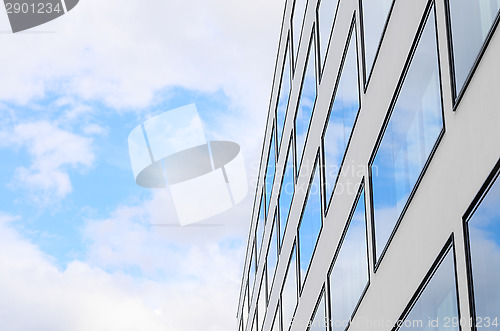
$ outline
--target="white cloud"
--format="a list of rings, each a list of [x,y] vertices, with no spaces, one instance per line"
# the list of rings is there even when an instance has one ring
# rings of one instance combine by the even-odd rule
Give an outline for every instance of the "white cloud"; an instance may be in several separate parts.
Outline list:
[[[73,191],[68,169],[80,169],[90,167],[93,163],[95,157],[92,146],[92,139],[84,137],[60,128],[54,124],[46,121],[33,122],[17,124],[11,129],[0,131],[1,143],[4,146],[26,147],[31,160],[29,167],[21,166],[16,169],[11,185],[15,187],[25,187],[33,194],[33,199],[38,202],[46,203],[63,198]]]

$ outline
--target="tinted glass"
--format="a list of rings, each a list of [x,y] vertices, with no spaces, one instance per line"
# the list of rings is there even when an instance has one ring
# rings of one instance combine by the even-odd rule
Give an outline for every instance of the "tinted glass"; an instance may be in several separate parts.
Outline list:
[[[325,331],[327,330],[326,311],[325,300],[325,296],[323,291],[322,290],[320,297],[319,303],[314,315],[310,323],[308,331]]]
[[[356,39],[351,30],[351,36],[344,63],[342,69],[338,85],[330,111],[326,129],[323,141],[325,161],[325,177],[327,204],[334,188],[354,125],[360,105],[359,100],[358,73],[356,45]]]
[[[321,0],[318,11],[319,40],[319,47],[321,69],[324,65],[324,63],[331,33],[339,0]]]
[[[276,160],[275,151],[275,139],[274,128],[273,128],[271,136],[270,148],[269,151],[266,172],[265,176],[265,180],[266,212],[266,216],[269,208],[269,203],[272,191],[276,165],[275,164]]]
[[[401,325],[400,330],[446,330],[448,331],[459,330],[459,324],[455,275],[454,262],[452,251],[450,250],[445,257],[416,302],[407,316],[404,321],[397,322]]]
[[[248,293],[247,286],[245,286],[245,293],[243,301],[242,314],[242,319],[243,327],[246,327],[246,324],[248,320],[249,307],[248,306]]]
[[[251,257],[250,255],[251,260],[250,263],[250,267],[249,271],[248,280],[250,292],[249,298],[251,298],[254,285],[255,275],[256,271],[255,256],[256,255],[255,250],[255,241],[253,241],[252,244]]]
[[[497,179],[488,192],[468,222],[472,276],[475,306],[476,322],[478,327],[487,327],[488,323],[495,323],[499,328],[500,310],[500,199],[500,180]],[[488,326],[493,328],[493,325]]]
[[[500,8],[500,0],[482,0],[478,1],[464,0],[448,0],[449,4],[451,28],[451,36],[452,34],[455,78],[457,92],[462,89],[466,79],[473,66],[487,35],[491,28]]]
[[[295,0],[293,13],[292,20],[292,25],[293,45],[294,53],[297,54],[302,27],[303,20],[305,13],[306,6],[307,0]]]
[[[268,252],[267,259],[268,285],[269,283],[268,290],[269,295],[273,281],[275,270],[277,263],[278,253],[277,230],[278,232],[277,225],[277,220],[275,215],[271,231],[271,235]]]
[[[366,68],[365,77],[367,77],[371,71],[373,66],[377,50],[380,43],[383,31],[391,6],[393,0],[362,0],[362,10],[365,56],[365,64]]]
[[[315,48],[313,42],[314,38],[311,38],[310,46],[302,87],[295,120],[296,146],[296,158],[300,165],[300,163],[309,126],[316,98],[316,84],[315,61]]]
[[[313,178],[308,191],[306,202],[299,225],[298,234],[299,259],[301,286],[305,279],[308,268],[309,267],[322,225],[321,204],[320,187],[319,170],[317,164],[313,173]]]
[[[277,118],[277,132],[278,138],[277,137],[278,146],[278,150],[280,145],[286,114],[290,93],[291,84],[290,65],[289,42],[287,42],[286,48],[285,53],[286,51],[285,61],[283,65],[283,70],[280,87],[276,114]]]
[[[263,235],[265,227],[265,211],[264,200],[262,197],[259,212],[259,216],[257,219],[256,237],[257,251],[257,257],[259,257],[260,247],[261,249],[262,243]]]
[[[282,293],[282,313],[283,331],[287,331],[291,324],[292,319],[297,303],[297,298],[298,294],[297,289],[296,261],[295,250],[295,246],[294,246],[291,257],[284,283]]]
[[[258,325],[257,330],[262,330],[262,327],[266,312],[267,303],[266,302],[265,273],[264,274],[259,291],[259,295],[257,305],[257,317]]]
[[[291,149],[292,145],[291,143],[290,146],[284,171],[283,180],[280,193],[279,200],[279,206],[280,228],[280,247],[282,242],[286,226],[291,204],[294,192],[294,180],[293,157],[293,153]]]
[[[407,202],[409,197],[433,150],[444,127],[442,112],[439,71],[438,64],[434,12],[431,10],[401,89],[370,170],[371,174],[373,200],[376,254],[378,260]]]
[[[364,193],[361,191],[354,212],[348,225],[347,231],[341,245],[329,277],[331,305],[331,320],[332,330],[344,330],[348,323],[368,283],[369,277],[369,272],[367,252],[366,230],[365,203]]]

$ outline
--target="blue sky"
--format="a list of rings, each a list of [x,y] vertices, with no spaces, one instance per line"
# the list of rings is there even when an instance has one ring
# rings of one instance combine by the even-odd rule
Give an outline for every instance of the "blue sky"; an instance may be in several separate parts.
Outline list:
[[[2,330],[232,330],[236,323],[235,317],[255,183],[268,107],[283,7],[283,1],[193,1],[187,4],[170,1],[116,1],[82,0],[75,9],[54,21],[19,34],[0,33],[2,47],[0,73],[0,265],[0,308]],[[241,144],[250,186],[248,196],[240,205],[209,220],[224,225],[211,228],[181,228],[153,224],[177,222],[172,201],[166,191],[145,189],[135,185],[128,154],[127,137],[132,129],[149,117],[189,103],[196,103],[208,139],[231,140]],[[6,13],[0,12],[0,30],[9,31]]]

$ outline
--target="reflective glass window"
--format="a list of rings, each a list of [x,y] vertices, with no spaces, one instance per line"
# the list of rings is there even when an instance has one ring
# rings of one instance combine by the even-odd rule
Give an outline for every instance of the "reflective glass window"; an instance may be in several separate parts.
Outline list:
[[[448,0],[449,14],[453,55],[456,90],[458,92],[462,89],[469,73],[471,70],[493,24],[498,14],[500,7],[500,0]]]
[[[339,249],[329,276],[330,296],[331,318],[332,331],[337,330],[344,330],[351,318],[368,284],[369,278],[369,273],[367,249],[365,206],[364,192],[361,191],[356,202],[354,211],[346,226],[347,230],[344,237],[339,245]]]
[[[256,258],[256,254],[255,249],[256,251],[255,241],[252,241],[252,246],[250,258],[250,265],[248,279],[249,287],[250,291],[249,298],[251,298],[254,285],[255,276],[256,272],[256,262],[255,264]]]
[[[259,258],[260,247],[262,246],[263,232],[264,234],[265,224],[265,211],[264,200],[262,196],[259,211],[259,215],[257,219],[256,236],[257,254],[257,258]]]
[[[258,331],[262,330],[263,322],[265,317],[267,305],[266,292],[265,278],[265,274],[264,272],[263,277],[263,278],[260,284],[258,300],[257,301],[257,329]]]
[[[479,327],[499,327],[500,311],[500,198],[500,181],[497,176],[496,180],[492,185],[467,223],[470,254],[470,267],[472,274],[472,284],[476,321],[476,326]]]
[[[277,219],[276,215],[275,215],[271,231],[271,235],[267,257],[267,262],[268,284],[269,284],[268,289],[268,295],[270,294],[271,288],[273,281],[276,267],[278,258],[278,242],[277,231],[278,233],[277,224]]]
[[[406,317],[397,324],[401,326],[398,330],[460,330],[459,325],[458,303],[457,298],[454,260],[452,250],[450,249],[425,287]]]
[[[286,162],[284,172],[282,184],[279,199],[279,207],[280,239],[280,247],[283,240],[284,235],[286,227],[291,204],[294,192],[294,173],[293,162],[292,143],[290,143]]]
[[[319,4],[318,13],[318,27],[319,37],[319,50],[321,67],[323,69],[330,37],[334,22],[339,1],[340,0],[321,0]]]
[[[358,73],[356,43],[354,28],[352,28],[345,58],[341,71],[339,81],[331,107],[323,140],[323,144],[325,161],[325,184],[327,203],[331,197],[353,129],[357,116],[360,105],[359,98]]]
[[[432,7],[407,73],[384,132],[382,139],[370,168],[373,198],[375,242],[375,246],[377,261],[383,251],[408,201],[409,197],[426,165],[444,129],[442,110],[434,12]]]
[[[287,331],[290,327],[297,303],[298,291],[297,283],[296,266],[296,257],[295,244],[294,246],[288,267],[285,279],[281,296],[282,313],[283,331]]]
[[[311,36],[309,51],[305,70],[303,78],[299,102],[298,103],[297,111],[295,119],[296,153],[296,160],[300,164],[309,127],[316,99],[316,81],[315,58],[314,35]]]
[[[279,317],[280,307],[278,303],[278,305],[275,314],[273,324],[271,328],[271,331],[279,331],[281,330],[280,325],[280,315]]]
[[[312,319],[309,325],[308,331],[326,331],[328,326],[327,324],[326,313],[326,303],[324,291],[322,291],[320,295],[320,298]]]
[[[365,64],[365,76],[367,80],[374,64],[375,59],[378,47],[381,42],[381,39],[388,16],[393,0],[362,0],[362,11],[364,44]]]
[[[306,201],[299,225],[298,232],[298,239],[299,265],[301,285],[303,285],[316,245],[322,226],[321,201],[319,171],[317,161],[313,173],[312,181],[307,189]]]
[[[267,162],[267,166],[265,176],[265,183],[266,211],[266,215],[269,208],[270,197],[271,197],[276,167],[275,143],[275,131],[273,126],[272,130],[269,152]]]
[[[294,53],[297,54],[299,46],[303,20],[304,18],[307,0],[295,0],[294,5],[292,17],[292,27],[293,45]],[[295,60],[297,57],[295,55]]]
[[[278,150],[281,143],[282,136],[286,115],[290,95],[291,83],[291,71],[290,62],[289,41],[287,41],[285,52],[285,60],[283,64],[283,68],[281,80],[281,85],[279,91],[278,102],[276,110],[277,124],[277,136]]]
[[[246,283],[245,289],[245,293],[243,301],[242,310],[242,319],[243,327],[246,327],[246,324],[248,320],[249,309],[248,298],[248,283]]]

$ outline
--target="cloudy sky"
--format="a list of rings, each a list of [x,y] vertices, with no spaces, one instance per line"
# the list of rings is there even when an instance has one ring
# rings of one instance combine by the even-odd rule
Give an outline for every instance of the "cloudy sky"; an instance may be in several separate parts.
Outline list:
[[[22,33],[12,34],[5,11],[0,10],[0,239],[0,318],[3,330],[67,331],[186,330],[234,330],[238,296],[257,171],[267,113],[284,4],[284,0],[192,0],[188,1],[116,0],[82,0],[73,10],[58,19]],[[233,140],[241,145],[248,172],[249,194],[238,206],[207,221],[220,225],[211,227],[173,227],[177,221],[173,203],[167,191],[141,188],[135,184],[128,153],[127,138],[132,129],[149,117],[189,103],[196,103],[208,139]]]

